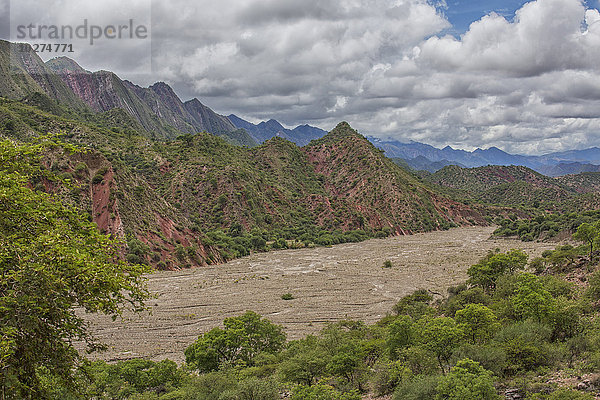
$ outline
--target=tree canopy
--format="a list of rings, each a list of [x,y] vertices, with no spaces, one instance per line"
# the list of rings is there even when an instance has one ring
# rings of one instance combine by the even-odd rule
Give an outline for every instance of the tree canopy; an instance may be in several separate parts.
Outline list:
[[[48,179],[40,162],[42,153],[51,148],[61,148],[68,152],[76,150],[54,140],[45,139],[33,144],[17,144],[8,140],[0,142],[0,383],[6,398],[43,398],[38,374],[40,369],[55,376],[67,385],[73,381],[74,368],[82,358],[74,347],[73,342],[85,342],[89,351],[100,349],[101,345],[91,335],[78,309],[87,312],[99,312],[117,317],[127,306],[140,311],[148,295],[143,274],[148,272],[147,267],[127,264],[119,259],[119,244],[109,237],[100,233],[95,224],[90,222],[74,208],[66,206],[53,196],[30,188],[32,180]]]
[[[197,341],[187,348],[185,352],[187,363],[202,372],[207,372],[221,369],[228,366],[241,365],[252,365],[253,360],[260,352],[275,353],[283,349],[286,337],[281,326],[276,325],[252,311],[248,311],[241,316],[224,319],[224,329],[215,328],[200,336]]]

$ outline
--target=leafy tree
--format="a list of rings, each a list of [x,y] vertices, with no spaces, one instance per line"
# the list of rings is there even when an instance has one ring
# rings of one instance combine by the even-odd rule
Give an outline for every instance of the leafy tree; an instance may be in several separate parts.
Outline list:
[[[526,266],[528,257],[522,250],[511,250],[506,253],[490,253],[476,264],[470,267],[467,272],[469,276],[468,282],[473,285],[481,287],[488,292],[494,289],[498,278],[506,273],[511,274],[518,270],[522,269]]]
[[[437,393],[436,400],[499,400],[500,396],[496,392],[493,384],[493,380],[490,372],[486,370],[476,362],[469,359],[462,359],[454,366],[446,376],[441,379],[437,387]]]
[[[436,355],[441,371],[445,373],[445,365],[447,365],[454,350],[460,343],[464,337],[464,333],[456,324],[454,319],[446,317],[438,317],[440,318],[426,319],[419,321],[422,326],[420,333],[422,342],[424,347]]]
[[[350,343],[339,346],[336,350],[336,354],[333,355],[326,367],[327,371],[332,375],[342,377],[350,383],[355,383],[360,386],[361,383],[360,378],[356,378],[356,373],[362,365],[362,355],[360,349]]]
[[[470,304],[461,310],[457,311],[455,319],[458,325],[464,332],[466,336],[472,344],[481,344],[486,342],[493,337],[493,336],[500,327],[496,316],[492,310],[485,306],[480,304]]]
[[[526,319],[530,318],[540,322],[551,322],[552,316],[556,309],[556,303],[550,292],[544,286],[540,278],[530,273],[524,273],[518,276],[517,283],[517,287],[514,294],[510,300],[517,315],[522,319]]]
[[[424,315],[432,315],[434,311],[430,304],[433,298],[425,289],[419,289],[409,295],[402,298],[394,305],[393,309],[397,315],[407,315],[413,318],[417,319]]]
[[[392,359],[397,359],[399,351],[407,347],[413,343],[415,334],[413,329],[414,321],[408,316],[403,315],[399,316],[390,323],[388,327],[388,333],[386,345]]]
[[[288,348],[283,355],[284,359],[280,365],[279,373],[285,381],[312,386],[325,372],[329,357],[318,338],[314,336],[307,336],[306,338],[289,343]]]
[[[142,393],[145,391],[152,390],[156,392],[165,392],[170,389],[180,386],[185,376],[183,370],[177,368],[177,364],[169,360],[164,360],[156,363],[148,360],[134,359],[135,360],[122,361],[115,364],[107,364],[101,361],[92,363],[86,370],[94,379],[93,383],[88,390],[87,397],[114,398],[122,398],[125,394]]]
[[[587,223],[582,223],[577,229],[577,230],[573,235],[573,239],[585,242],[590,246],[589,254],[590,260],[592,259],[593,249],[594,242],[598,236],[600,232],[599,232],[597,227],[591,224]]]
[[[465,289],[451,294],[446,303],[444,309],[444,314],[447,316],[454,317],[456,312],[469,304],[481,304],[487,306],[489,306],[492,301],[490,296],[485,293],[481,287],[474,287],[466,289],[466,284]]]
[[[240,365],[251,365],[255,356],[262,352],[276,353],[282,350],[286,338],[281,326],[276,325],[252,311],[248,311],[241,316],[224,319],[224,329],[215,328],[198,338],[199,339],[185,350],[186,363],[201,372],[207,372],[221,369],[228,366]]]
[[[40,166],[41,153],[52,147],[63,147],[70,151],[74,149],[48,139],[35,144],[18,145],[9,141],[0,142],[0,382],[5,398],[44,398],[38,374],[40,367],[67,386],[74,382],[74,368],[82,358],[71,344],[75,341],[85,342],[91,351],[101,347],[90,334],[84,321],[74,308],[79,307],[88,312],[100,312],[117,317],[127,304],[135,310],[143,310],[143,302],[148,294],[145,288],[143,275],[149,269],[138,265],[129,265],[119,260],[119,244],[99,232],[96,226],[73,209],[64,205],[51,195],[34,191],[27,186],[30,181],[50,176]]]

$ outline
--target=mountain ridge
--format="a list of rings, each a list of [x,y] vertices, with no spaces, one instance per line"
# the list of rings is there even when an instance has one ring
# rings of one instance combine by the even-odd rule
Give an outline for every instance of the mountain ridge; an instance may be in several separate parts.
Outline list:
[[[228,118],[237,128],[244,129],[259,143],[263,143],[271,138],[279,136],[297,144],[300,147],[307,145],[313,140],[319,139],[327,134],[327,132],[319,128],[306,124],[300,125],[292,129],[285,128],[279,121],[272,119],[255,124],[249,122],[231,113]]]
[[[448,145],[442,149],[426,144],[412,141],[407,143],[393,140],[384,140],[373,137],[367,137],[371,142],[384,151],[388,157],[409,160],[413,160],[419,157],[424,157],[431,164],[438,162],[451,163],[469,168],[483,167],[489,165],[500,165],[507,166],[514,165],[527,167],[544,174],[551,176],[557,176],[572,173],[596,171],[600,169],[600,148],[594,147],[587,149],[551,153],[539,156],[517,155],[508,153],[494,146],[487,149],[478,148],[471,152],[455,149]]]

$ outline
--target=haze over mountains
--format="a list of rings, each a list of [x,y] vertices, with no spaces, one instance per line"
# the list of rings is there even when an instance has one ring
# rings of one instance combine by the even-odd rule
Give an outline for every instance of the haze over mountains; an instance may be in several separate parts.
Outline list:
[[[510,165],[525,166],[548,176],[555,176],[585,172],[600,172],[600,148],[594,147],[589,149],[552,153],[539,156],[515,155],[507,153],[495,147],[484,150],[478,149],[471,152],[454,149],[450,146],[440,149],[426,144],[415,142],[404,143],[399,141],[387,141],[372,137],[368,137],[377,147],[383,150],[388,157],[405,159],[410,167],[434,172],[446,165],[452,164],[471,168],[492,165]]]

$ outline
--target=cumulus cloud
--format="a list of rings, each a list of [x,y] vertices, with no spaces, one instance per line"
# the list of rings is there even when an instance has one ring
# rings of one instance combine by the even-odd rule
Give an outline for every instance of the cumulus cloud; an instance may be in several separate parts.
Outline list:
[[[153,14],[162,16],[153,26],[154,40],[157,50],[154,57],[157,75],[169,79],[184,96],[198,95],[210,105],[223,112],[234,112],[247,116],[261,118],[278,118],[289,124],[318,121],[325,126],[342,116],[349,102],[340,99],[357,96],[363,83],[378,65],[393,63],[420,43],[423,39],[449,27],[448,22],[425,0],[380,1],[358,0],[341,2],[332,0],[312,0],[300,2],[292,0],[249,0],[241,8],[238,1],[226,0],[215,6],[214,2],[200,1],[184,13],[179,12],[188,3],[157,5]],[[171,37],[173,21],[179,28],[180,37]]]
[[[170,83],[184,99],[197,97],[217,111],[226,114],[231,112],[252,120],[275,118],[289,125],[309,122],[328,130],[341,120],[346,120],[365,134],[404,140],[416,140],[440,146],[448,144],[465,149],[494,146],[513,152],[536,153],[600,144],[600,20],[600,13],[580,0],[534,0],[522,6],[511,19],[493,12],[472,23],[459,38],[444,33],[454,31],[443,14],[448,7],[444,1],[422,0],[246,0],[242,2],[235,0],[173,0],[152,3],[152,24],[153,74],[143,77],[126,73],[123,77],[146,85],[161,79]],[[117,61],[124,66],[140,58],[127,48],[122,48],[111,57],[90,52],[80,61],[89,69],[114,69]],[[98,20],[110,15],[109,9],[101,7],[93,10]],[[77,0],[59,0],[66,4]]]
[[[600,126],[600,51],[600,15],[596,9],[587,9],[580,0],[537,0],[526,4],[518,11],[512,22],[497,14],[492,13],[473,23],[461,37],[434,36],[424,40],[412,52],[412,57],[402,57],[381,74],[372,74],[362,85],[363,97],[359,103],[371,103],[370,114],[364,115],[356,108],[354,116],[363,130],[394,138],[419,140],[441,146],[448,143],[467,149],[496,145],[510,151],[534,153],[600,144],[597,133]],[[380,96],[396,104],[384,106]]]
[[[120,74],[151,73],[152,48],[151,37],[151,24],[152,0],[104,0],[100,2],[93,0],[0,0],[0,16],[8,20],[5,27],[10,32],[0,32],[2,36],[15,42],[28,42],[32,44],[71,44],[70,50],[55,51],[63,48],[53,46],[51,51],[45,50],[39,54],[45,60],[57,56],[70,56],[91,70],[108,69]]]

